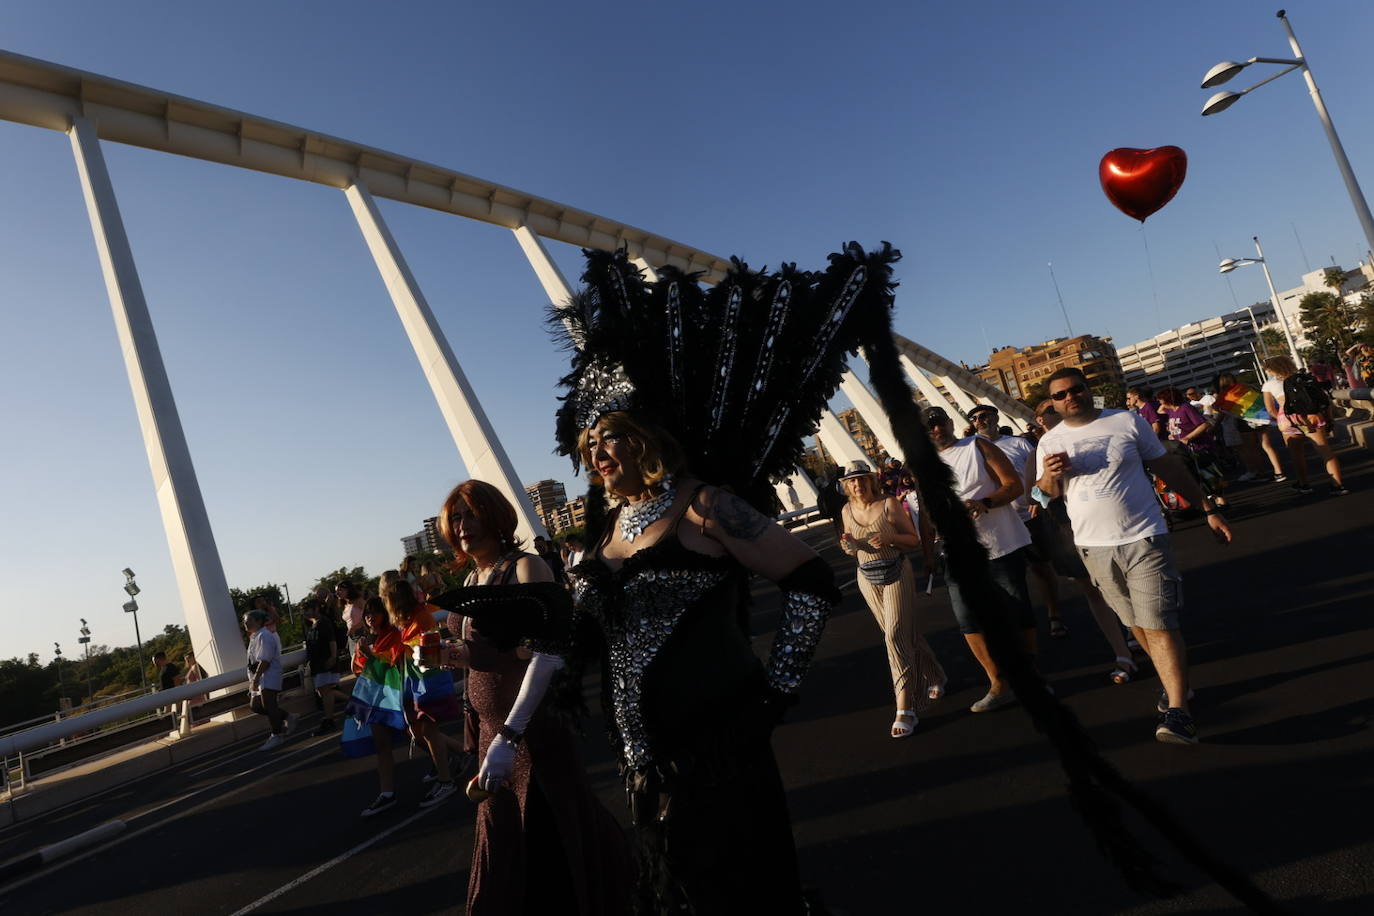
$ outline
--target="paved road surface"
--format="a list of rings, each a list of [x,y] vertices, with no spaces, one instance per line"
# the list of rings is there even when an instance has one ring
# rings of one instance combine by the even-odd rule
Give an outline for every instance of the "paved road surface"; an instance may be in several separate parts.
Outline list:
[[[1251,487],[1236,494],[1237,545],[1218,547],[1193,523],[1175,533],[1188,590],[1186,628],[1194,666],[1202,744],[1191,749],[1159,744],[1152,737],[1157,681],[1150,677],[1120,688],[1107,683],[1110,654],[1077,597],[1067,606],[1068,640],[1042,639],[1044,669],[1116,767],[1167,803],[1210,846],[1298,913],[1374,913],[1374,698],[1374,460],[1346,451],[1350,497],[1300,497],[1277,483]],[[852,568],[833,546],[825,551],[849,585],[805,688],[804,702],[775,740],[789,792],[804,874],[841,913],[1216,913],[1240,912],[1235,902],[1157,842],[1160,859],[1188,891],[1171,901],[1152,901],[1131,894],[1102,860],[1066,802],[1062,776],[1045,745],[1016,706],[974,717],[965,708],[983,693],[975,665],[963,648],[942,590],[923,602],[923,626],[951,674],[951,696],[922,721],[916,737],[896,743],[885,736],[892,712],[885,659],[875,625],[852,584]],[[371,764],[341,758],[332,740],[308,737],[310,721],[284,748],[264,754],[248,741],[0,834],[0,861],[118,816],[131,824],[123,839],[0,890],[0,911],[9,914],[451,913],[461,911],[472,835],[472,806],[462,797],[420,814],[422,759],[400,764],[401,804],[388,815],[364,821],[356,814],[376,793]],[[611,810],[623,817],[622,799],[606,746],[591,722],[586,746],[596,787]],[[761,588],[756,621],[766,631],[777,602]]]

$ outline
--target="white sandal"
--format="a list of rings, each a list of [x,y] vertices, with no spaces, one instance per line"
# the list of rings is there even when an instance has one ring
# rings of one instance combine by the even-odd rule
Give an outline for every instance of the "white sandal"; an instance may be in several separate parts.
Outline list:
[[[913,734],[919,721],[915,710],[898,710],[895,718],[892,724],[890,737],[894,739],[906,738]],[[903,721],[903,717],[909,717],[911,720],[909,724]]]

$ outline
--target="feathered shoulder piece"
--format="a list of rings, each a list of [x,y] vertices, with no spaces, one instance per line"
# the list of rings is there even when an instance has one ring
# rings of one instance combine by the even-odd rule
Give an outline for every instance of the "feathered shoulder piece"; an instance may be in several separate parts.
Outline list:
[[[672,433],[685,450],[692,472],[701,479],[729,488],[767,513],[776,507],[772,483],[791,474],[802,455],[804,437],[814,434],[820,414],[840,383],[849,353],[880,335],[890,336],[894,287],[890,267],[901,255],[887,243],[870,253],[853,241],[829,256],[827,268],[806,272],[789,263],[774,271],[755,271],[737,257],[722,282],[705,289],[696,275],[664,267],[650,284],[623,252],[587,251],[582,290],[570,302],[552,311],[551,323],[573,353],[571,372],[560,381],[566,392],[556,420],[560,451],[578,462],[577,437],[600,416],[613,410],[631,410]]]

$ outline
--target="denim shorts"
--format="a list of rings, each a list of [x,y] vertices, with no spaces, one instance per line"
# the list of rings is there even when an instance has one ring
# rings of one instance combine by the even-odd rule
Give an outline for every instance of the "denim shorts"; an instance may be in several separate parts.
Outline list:
[[[1181,575],[1176,565],[1169,535],[1160,533],[1123,545],[1083,547],[1078,548],[1092,581],[1125,626],[1154,630],[1179,630],[1183,600]]]
[[[1026,547],[1021,547],[1009,554],[989,561],[989,574],[992,581],[1007,595],[1014,618],[1021,629],[1031,629],[1035,627],[1035,620],[1030,601],[1026,577]],[[952,608],[961,633],[968,634],[981,633],[981,628],[964,598],[956,580],[951,576],[948,581],[949,592]]]

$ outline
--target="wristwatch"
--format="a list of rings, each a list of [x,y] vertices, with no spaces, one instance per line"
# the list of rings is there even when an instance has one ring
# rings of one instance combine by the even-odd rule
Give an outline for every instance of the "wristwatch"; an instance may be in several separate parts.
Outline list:
[[[984,497],[979,500],[982,504],[987,510],[992,510],[995,506],[990,498]]]

